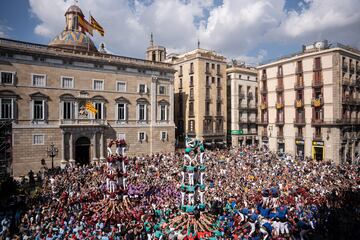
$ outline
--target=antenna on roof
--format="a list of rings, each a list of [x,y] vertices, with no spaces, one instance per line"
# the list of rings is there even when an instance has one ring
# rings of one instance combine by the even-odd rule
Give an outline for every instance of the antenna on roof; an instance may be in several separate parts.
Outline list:
[[[80,0],[74,0],[74,5],[78,5],[79,1]]]
[[[198,38],[197,45],[198,50],[200,47],[200,40]]]

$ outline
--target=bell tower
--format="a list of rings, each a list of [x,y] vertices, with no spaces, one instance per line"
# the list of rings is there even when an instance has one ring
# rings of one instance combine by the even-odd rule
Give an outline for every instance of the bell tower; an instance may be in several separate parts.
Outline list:
[[[154,45],[153,35],[151,32],[150,41],[150,45],[147,49],[146,54],[146,60],[147,60],[155,62],[161,62],[165,61],[166,57],[166,48],[162,46]]]

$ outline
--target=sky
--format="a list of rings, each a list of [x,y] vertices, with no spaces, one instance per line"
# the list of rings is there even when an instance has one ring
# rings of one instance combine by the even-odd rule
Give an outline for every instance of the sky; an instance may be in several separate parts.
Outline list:
[[[101,37],[98,33],[94,33],[93,40],[97,46],[103,42],[110,52],[119,55],[140,58],[145,58],[145,51],[149,44],[150,34],[153,33],[155,44],[167,47],[167,53],[181,53],[195,49],[199,39],[201,48],[215,51],[231,60],[236,59],[251,65],[256,65],[262,62],[300,51],[303,44],[309,44],[326,39],[333,43],[340,42],[360,49],[360,21],[359,0],[206,0],[78,0],[76,4],[81,8],[87,19],[89,19],[89,12],[105,28],[105,36]],[[10,38],[23,41],[47,44],[64,29],[65,23],[64,14],[69,6],[73,5],[75,0],[0,0],[0,37]]]

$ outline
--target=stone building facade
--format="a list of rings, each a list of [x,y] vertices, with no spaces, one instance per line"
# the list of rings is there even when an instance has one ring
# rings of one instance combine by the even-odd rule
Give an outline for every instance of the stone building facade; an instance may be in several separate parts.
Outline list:
[[[258,67],[258,76],[260,84],[259,98],[260,102],[259,113],[259,131],[262,145],[269,147],[272,151],[286,152],[296,155],[306,156],[318,160],[329,160],[339,163],[348,162],[352,163],[356,162],[359,154],[360,126],[360,51],[349,47],[338,44],[331,47],[325,41],[304,47],[302,52]]]
[[[257,71],[254,67],[247,67],[244,65],[240,65],[233,63],[226,68],[227,80],[227,116],[228,142],[230,142],[232,146],[247,145],[258,143],[257,124],[258,94]]]
[[[41,159],[46,159],[48,168],[50,163],[46,150],[52,141],[59,150],[54,160],[56,166],[72,163],[85,164],[102,160],[106,157],[106,146],[110,139],[125,139],[128,145],[128,154],[147,154],[173,151],[175,143],[174,106],[174,87],[173,82],[174,70],[170,64],[125,57],[99,52],[95,49],[89,49],[81,36],[85,34],[80,27],[67,23],[68,28],[48,46],[5,39],[0,39],[0,72],[1,76],[0,91],[1,119],[12,119],[13,149],[13,158],[12,167],[14,176],[24,175],[31,169],[37,171],[41,166]],[[69,14],[78,14],[81,10],[77,7],[71,6],[65,15],[70,20]],[[87,103],[98,111],[94,113],[86,108]],[[63,38],[63,34],[69,34],[68,38]]]
[[[212,51],[196,48],[198,49],[179,55],[172,55],[168,56],[167,61],[173,65],[176,70],[174,88],[175,86],[175,123],[177,127],[176,132],[176,139],[181,147],[185,136],[201,138],[207,146],[212,145],[224,145],[226,141],[226,111],[227,107],[226,96],[226,59]]]

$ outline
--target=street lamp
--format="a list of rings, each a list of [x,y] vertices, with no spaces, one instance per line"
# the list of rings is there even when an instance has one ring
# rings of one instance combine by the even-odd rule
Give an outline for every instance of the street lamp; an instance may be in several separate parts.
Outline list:
[[[58,152],[58,148],[54,146],[54,143],[51,143],[50,146],[51,147],[46,149],[48,150],[46,150],[49,157],[51,157],[52,161],[52,170],[54,167],[54,158],[57,154]]]

